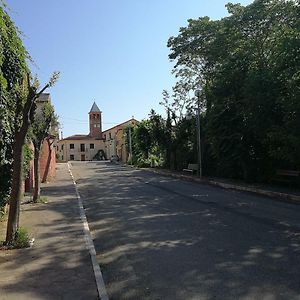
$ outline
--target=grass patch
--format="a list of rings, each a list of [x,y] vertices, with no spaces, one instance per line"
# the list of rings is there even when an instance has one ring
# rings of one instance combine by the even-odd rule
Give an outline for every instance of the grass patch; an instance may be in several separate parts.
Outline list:
[[[44,196],[42,196],[38,199],[38,203],[40,203],[47,204],[48,202],[48,198]]]
[[[30,237],[29,233],[28,232],[26,228],[20,227],[17,231],[15,235],[15,239],[13,243],[12,244],[8,244],[4,241],[1,241],[0,244],[0,250],[6,250],[19,249],[32,247],[34,242],[34,239]]]
[[[15,241],[13,245],[13,248],[26,248],[30,247],[30,240],[31,240],[28,232],[25,228],[21,227],[20,227],[16,233],[16,236]]]

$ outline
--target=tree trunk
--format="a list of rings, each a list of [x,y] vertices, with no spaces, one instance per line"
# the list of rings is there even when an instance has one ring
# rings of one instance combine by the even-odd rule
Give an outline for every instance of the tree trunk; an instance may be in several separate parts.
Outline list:
[[[19,225],[20,203],[23,195],[22,194],[22,170],[23,156],[22,149],[25,141],[26,131],[22,130],[16,134],[15,138],[15,142],[13,148],[13,163],[12,184],[12,188],[10,197],[9,202],[9,213],[7,225],[6,244],[12,244],[15,238]]]
[[[27,74],[27,82],[29,90],[26,101],[22,110],[22,121],[23,123],[19,131],[15,133],[15,140],[13,148],[13,159],[12,184],[12,189],[9,202],[9,213],[7,225],[6,244],[11,245],[14,241],[16,237],[16,233],[19,227],[20,204],[22,196],[22,169],[23,155],[22,151],[25,140],[26,135],[28,131],[29,126],[33,121],[36,108],[36,100],[44,91],[44,90],[50,86],[50,83],[46,85],[37,94],[35,88],[31,87],[30,78],[29,74]],[[18,101],[22,101],[21,99],[17,99]]]
[[[52,147],[54,140],[51,142],[49,137],[48,139],[47,137],[46,142],[47,140],[48,152],[47,162],[46,165],[44,175],[42,179],[42,182],[46,182],[49,174],[50,166],[52,158],[52,153],[53,149]]]
[[[37,203],[40,197],[40,181],[41,183],[40,176],[40,166],[39,161],[40,155],[41,145],[36,145],[38,146],[34,146],[34,183],[33,202],[36,203]]]

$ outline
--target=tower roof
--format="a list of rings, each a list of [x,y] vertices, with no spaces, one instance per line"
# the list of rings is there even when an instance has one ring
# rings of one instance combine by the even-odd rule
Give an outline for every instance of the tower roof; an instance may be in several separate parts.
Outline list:
[[[94,102],[89,113],[98,112],[96,113],[101,113],[101,112],[96,103]]]

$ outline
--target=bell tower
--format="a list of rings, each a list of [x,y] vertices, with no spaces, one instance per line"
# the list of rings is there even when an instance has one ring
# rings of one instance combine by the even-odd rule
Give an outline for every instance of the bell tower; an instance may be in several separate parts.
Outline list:
[[[94,102],[89,113],[89,121],[90,131],[89,135],[92,137],[97,138],[102,138],[102,120],[101,113],[102,113],[98,107],[95,102]]]

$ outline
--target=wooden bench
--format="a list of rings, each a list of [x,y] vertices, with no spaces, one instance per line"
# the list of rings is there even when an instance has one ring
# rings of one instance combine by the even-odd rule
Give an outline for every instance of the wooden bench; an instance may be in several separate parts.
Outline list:
[[[193,174],[195,170],[197,173],[198,169],[198,164],[188,164],[188,168],[187,169],[183,169],[183,171],[192,173]]]
[[[276,169],[276,174],[274,178],[272,179],[275,181],[289,183],[295,183],[297,180],[299,176],[300,172],[295,170],[288,170],[278,169],[277,171]]]

